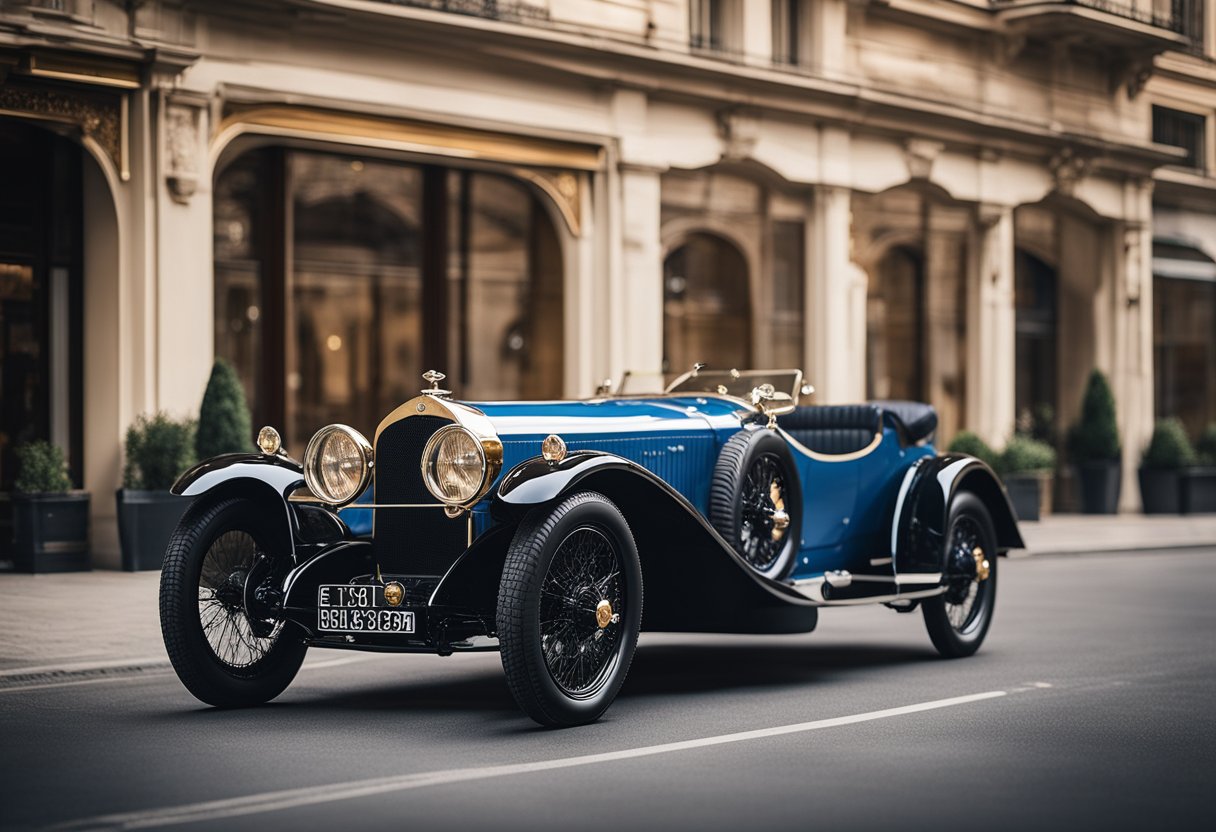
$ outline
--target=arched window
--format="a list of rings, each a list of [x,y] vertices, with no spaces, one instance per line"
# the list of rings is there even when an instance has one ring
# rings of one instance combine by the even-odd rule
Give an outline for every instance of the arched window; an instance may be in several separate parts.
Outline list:
[[[714,368],[745,368],[751,366],[751,309],[747,264],[741,252],[733,245],[716,235],[698,232],[689,235],[684,243],[670,253],[664,262],[664,373],[679,374],[698,362],[703,362]]]
[[[299,444],[326,422],[347,422],[370,437],[382,417],[422,388],[421,372],[440,368],[459,397],[470,399],[559,397],[563,391],[562,259],[557,231],[536,195],[520,181],[492,173],[312,151],[268,148],[241,155],[219,173],[215,186],[216,354],[232,362],[244,380],[257,422],[281,425],[287,441]]]

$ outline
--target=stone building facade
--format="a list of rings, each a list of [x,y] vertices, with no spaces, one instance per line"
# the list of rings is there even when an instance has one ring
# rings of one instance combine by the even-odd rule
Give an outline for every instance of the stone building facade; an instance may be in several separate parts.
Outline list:
[[[1083,380],[1095,366],[1111,376],[1125,445],[1125,508],[1138,505],[1133,470],[1156,416],[1182,414],[1191,426],[1216,420],[1212,327],[1175,349],[1154,288],[1212,321],[1216,217],[1213,199],[1214,11],[1208,0],[1022,2],[1017,0],[319,0],[110,2],[106,0],[10,0],[0,7],[0,164],[3,168],[0,294],[6,308],[0,491],[11,484],[11,445],[40,434],[68,447],[74,477],[94,494],[94,546],[99,564],[117,563],[111,490],[119,483],[122,432],[140,412],[194,413],[216,354],[238,367],[258,420],[279,425],[296,452],[315,427],[342,419],[370,432],[378,416],[417,388],[423,368],[441,366],[463,398],[584,396],[625,370],[669,375],[700,359],[716,365],[802,365],[822,404],[873,398],[925,398],[940,409],[944,439],[967,427],[1000,445],[1023,414],[1041,413],[1059,431],[1076,419]]]

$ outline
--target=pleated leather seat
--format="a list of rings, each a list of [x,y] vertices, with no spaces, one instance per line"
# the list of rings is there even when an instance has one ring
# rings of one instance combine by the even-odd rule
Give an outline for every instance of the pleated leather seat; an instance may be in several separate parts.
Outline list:
[[[778,424],[797,441],[809,449],[818,453],[836,455],[855,452],[868,446],[881,428],[881,410],[872,404],[820,406],[799,407],[793,412],[778,418]]]

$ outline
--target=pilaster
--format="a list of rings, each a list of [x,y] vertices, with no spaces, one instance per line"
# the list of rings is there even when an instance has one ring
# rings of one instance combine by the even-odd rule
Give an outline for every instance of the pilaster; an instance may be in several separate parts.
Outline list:
[[[980,206],[977,212],[974,234],[977,243],[968,276],[967,307],[967,427],[995,446],[1003,446],[1014,432],[1015,422],[1016,349],[1014,279],[1015,260],[1013,211],[1011,206],[986,204]]]

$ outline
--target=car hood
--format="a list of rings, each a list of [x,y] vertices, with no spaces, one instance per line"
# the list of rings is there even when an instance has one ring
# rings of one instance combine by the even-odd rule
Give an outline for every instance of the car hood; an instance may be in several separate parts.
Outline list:
[[[644,399],[610,399],[578,401],[469,403],[487,416],[503,441],[540,439],[554,432],[567,440],[587,437],[704,432],[709,433],[721,430],[737,430],[746,409],[738,402],[712,397],[693,396]]]

